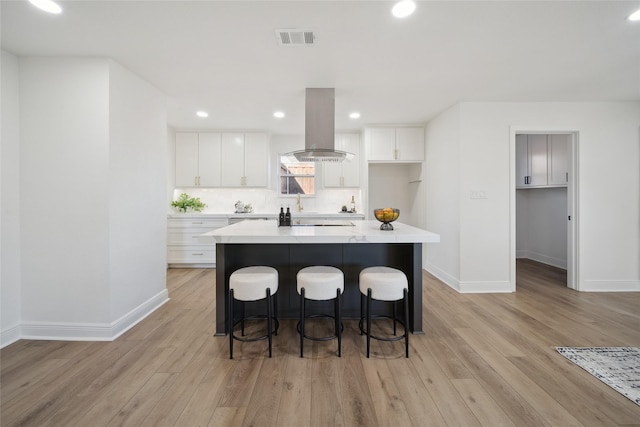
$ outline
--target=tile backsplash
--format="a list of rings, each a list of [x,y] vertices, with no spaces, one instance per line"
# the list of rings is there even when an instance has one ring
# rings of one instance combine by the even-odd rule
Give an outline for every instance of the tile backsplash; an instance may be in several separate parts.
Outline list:
[[[202,212],[207,213],[234,213],[235,205],[239,200],[246,204],[251,204],[255,213],[278,213],[280,206],[286,207],[290,206],[292,211],[296,211],[296,196],[281,196],[272,190],[261,188],[188,188],[184,189],[176,188],[173,195],[173,201],[182,193],[186,193],[193,197],[199,197],[207,206]],[[361,200],[361,188],[348,188],[346,189],[326,189],[318,190],[314,196],[301,196],[302,204],[305,212],[336,213],[345,205],[350,208],[351,197],[355,195],[356,211],[362,212]],[[168,207],[170,213],[172,208]]]

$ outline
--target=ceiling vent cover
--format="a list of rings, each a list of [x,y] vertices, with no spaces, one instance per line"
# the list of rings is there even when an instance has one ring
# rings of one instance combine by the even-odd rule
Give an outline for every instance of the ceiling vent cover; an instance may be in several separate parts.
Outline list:
[[[315,45],[315,35],[312,30],[289,29],[277,29],[276,32],[276,36],[279,44],[283,46],[296,46]]]

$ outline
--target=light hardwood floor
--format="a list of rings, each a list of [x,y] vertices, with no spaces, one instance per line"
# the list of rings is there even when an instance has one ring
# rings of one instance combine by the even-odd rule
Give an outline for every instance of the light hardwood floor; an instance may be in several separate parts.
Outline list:
[[[335,356],[336,342],[306,342],[304,359],[300,359],[294,321],[284,321],[274,343],[273,359],[267,358],[265,341],[234,346],[234,361],[228,358],[228,338],[214,337],[214,270],[174,269],[168,271],[169,302],[114,342],[86,342],[20,341],[1,350],[1,425],[56,426],[232,426],[237,425],[270,426],[338,425],[343,426],[591,426],[640,425],[640,407],[558,355],[554,346],[640,346],[640,293],[578,293],[565,288],[563,271],[519,260],[516,294],[459,294],[424,272],[424,335],[410,337],[410,359],[403,358],[403,343],[372,343],[372,358],[366,359],[364,338],[357,333],[356,321],[345,321],[343,358]]]

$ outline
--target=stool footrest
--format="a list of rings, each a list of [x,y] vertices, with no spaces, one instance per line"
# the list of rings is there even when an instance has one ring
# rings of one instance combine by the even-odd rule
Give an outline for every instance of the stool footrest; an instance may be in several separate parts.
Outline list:
[[[401,340],[405,338],[405,334],[398,336],[386,337],[382,337],[371,334],[370,337],[377,340],[386,341],[397,341]],[[367,331],[363,324],[366,318],[360,318],[359,323],[359,329],[362,334],[367,335]],[[372,315],[370,319],[379,319],[384,318],[393,320],[395,319],[391,316],[385,315]],[[395,321],[399,323],[404,326],[404,322],[400,319],[396,317]]]
[[[266,334],[261,336],[245,338],[239,337],[233,334],[233,329],[244,320],[244,321],[251,320],[262,320],[267,319],[267,315],[251,315],[253,316],[248,316],[235,322],[231,329],[230,333],[233,339],[243,342],[251,342],[263,340],[268,339],[270,335]],[[271,330],[272,334],[277,335],[279,327],[279,320],[272,316],[272,319],[275,323],[275,327]]]
[[[304,334],[303,337],[310,340],[319,341],[327,341],[338,338],[338,335],[336,334],[323,337],[317,337]],[[305,319],[314,318],[330,318],[335,320],[335,316],[328,315],[324,314],[314,314],[305,316]],[[301,334],[301,326],[299,321],[296,326],[298,334]],[[340,321],[340,331],[343,332],[344,330],[344,324]]]

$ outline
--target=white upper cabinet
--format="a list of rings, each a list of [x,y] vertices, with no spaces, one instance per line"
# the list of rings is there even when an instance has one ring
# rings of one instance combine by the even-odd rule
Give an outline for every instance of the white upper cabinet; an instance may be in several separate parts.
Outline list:
[[[222,133],[221,144],[222,144],[221,185],[225,187],[268,187],[269,156],[269,143],[267,134],[263,133]]]
[[[397,128],[374,128],[366,129],[365,134],[365,142],[367,153],[367,160],[370,161],[386,162],[391,161],[420,162],[424,160],[425,142],[424,128],[420,127],[399,127]]]
[[[566,134],[552,134],[548,136],[548,185],[553,186],[568,186],[568,181],[569,149],[571,136]]]
[[[216,187],[220,185],[220,133],[177,132],[175,138],[175,187]]]
[[[558,186],[567,186],[568,178],[568,165],[569,135],[522,134],[524,135],[516,135],[516,188],[534,188]]]
[[[337,134],[335,141],[335,149],[348,152],[354,155],[353,159],[340,162],[331,162],[323,163],[323,178],[324,186],[328,188],[333,187],[358,187],[360,184],[360,134]]]

